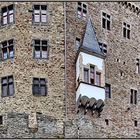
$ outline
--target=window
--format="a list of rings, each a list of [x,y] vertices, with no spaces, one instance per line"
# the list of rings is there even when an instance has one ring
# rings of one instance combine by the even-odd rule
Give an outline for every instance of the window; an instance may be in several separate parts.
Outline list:
[[[138,125],[138,121],[136,120],[134,120],[134,126],[137,127]]]
[[[105,54],[107,54],[107,45],[103,43],[98,42],[100,43],[99,44],[101,51]]]
[[[106,14],[107,13],[102,12],[102,28],[109,30],[110,30],[110,15]]]
[[[4,124],[3,123],[3,116],[0,116],[0,125]]]
[[[89,83],[89,70],[85,68],[84,69],[84,82]]]
[[[6,60],[7,59],[15,57],[14,56],[14,42],[12,38],[11,40],[5,41],[1,43],[1,48],[2,54],[1,58],[2,56],[2,60]]]
[[[1,14],[2,18],[1,17],[2,20],[2,25],[5,25],[10,24],[14,22],[14,6],[12,5],[7,6],[9,7],[3,7],[2,10],[2,16]]]
[[[111,85],[106,83],[105,86],[106,99],[107,98],[111,98]]]
[[[13,76],[9,76],[7,77],[3,77],[1,81],[2,85],[2,97],[11,96],[14,94],[14,83]]]
[[[130,39],[130,25],[124,22],[123,25],[123,37]]]
[[[80,46],[80,38],[76,37],[75,46],[76,49],[78,50]]]
[[[101,73],[97,72],[96,73],[96,85],[101,86]]]
[[[109,125],[109,121],[110,120],[106,119],[105,120],[106,125]]]
[[[93,84],[95,83],[94,78],[94,67],[91,66],[90,69],[90,83]]]
[[[131,89],[130,99],[130,103],[133,104],[137,104],[137,90]]]
[[[35,23],[47,23],[48,19],[47,14],[47,5],[34,5],[34,8],[33,19]]]
[[[78,18],[85,18],[86,20],[87,12],[87,5],[86,4],[82,2],[78,2],[77,10],[77,14]]]
[[[47,83],[45,78],[33,78],[33,95],[40,95],[45,96],[47,93],[47,87],[46,83]]]
[[[140,59],[136,59],[136,73],[140,73]]]
[[[48,42],[45,40],[34,40],[34,58],[41,59],[39,58],[46,59],[48,58]]]

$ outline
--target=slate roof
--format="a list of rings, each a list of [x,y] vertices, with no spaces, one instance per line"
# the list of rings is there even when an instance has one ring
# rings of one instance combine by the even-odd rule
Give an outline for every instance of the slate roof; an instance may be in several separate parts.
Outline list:
[[[80,48],[90,51],[91,51],[99,55],[104,56],[103,52],[101,50],[96,37],[95,31],[93,27],[93,25],[90,17],[87,22],[86,28],[82,44]]]

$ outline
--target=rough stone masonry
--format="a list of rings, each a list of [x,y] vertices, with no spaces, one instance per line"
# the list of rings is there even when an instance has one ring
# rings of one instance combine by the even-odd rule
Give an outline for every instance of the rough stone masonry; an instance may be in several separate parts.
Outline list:
[[[140,20],[139,10],[140,2],[84,2],[87,4],[88,8],[87,18],[91,17],[98,41],[107,44],[107,55],[105,61],[105,79],[106,83],[111,84],[111,98],[106,98],[104,108],[99,118],[96,114],[92,116],[89,111],[85,116],[82,110],[78,113],[76,111],[76,81],[75,60],[77,51],[75,47],[75,38],[78,37],[82,40],[85,30],[87,20],[77,18],[77,2],[0,2],[0,6],[1,8],[14,3],[14,23],[9,25],[0,26],[0,43],[5,40],[14,39],[14,58],[5,60],[0,62],[0,78],[10,75],[13,75],[14,79],[14,88],[15,92],[13,96],[5,97],[0,96],[0,115],[3,119],[3,123],[0,127],[0,138],[133,138],[140,137],[140,87],[140,75],[136,73],[136,59],[140,57],[140,40],[139,38]],[[48,59],[33,59],[33,39],[43,39],[48,40],[49,46],[49,53]],[[47,5],[48,21],[46,25],[35,25],[32,21],[32,17],[33,5]],[[47,87],[48,91],[47,96],[33,96],[32,91],[32,81],[33,77],[47,78]],[[111,17],[111,30],[106,30],[102,28],[102,12],[108,13]],[[131,26],[131,30],[130,39],[124,38],[122,35],[123,22],[129,23]],[[137,105],[130,104],[130,90],[135,88],[138,92],[138,101]],[[138,127],[134,126],[134,120],[138,120]],[[109,122],[108,126],[105,121],[107,118]],[[124,73],[122,77],[120,71]],[[0,95],[2,90],[0,85]]]

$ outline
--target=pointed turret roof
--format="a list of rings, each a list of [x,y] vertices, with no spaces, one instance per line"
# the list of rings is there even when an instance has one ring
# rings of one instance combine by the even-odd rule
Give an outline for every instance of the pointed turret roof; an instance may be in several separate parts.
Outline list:
[[[90,51],[98,55],[99,56],[104,57],[104,55],[101,50],[96,37],[95,31],[93,27],[93,25],[90,17],[87,22],[85,33],[84,35],[83,42],[80,48],[83,50],[83,49],[87,51]]]

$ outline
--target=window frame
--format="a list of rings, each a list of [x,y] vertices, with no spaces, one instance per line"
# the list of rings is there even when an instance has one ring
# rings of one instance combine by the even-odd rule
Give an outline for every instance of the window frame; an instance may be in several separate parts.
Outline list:
[[[76,37],[75,40],[75,49],[78,50],[80,48],[81,44],[81,39],[78,37]],[[78,43],[76,43],[78,38],[79,42],[79,46],[78,49],[76,44]]]
[[[1,26],[4,27],[6,26],[15,24],[15,4],[9,4],[9,5],[1,7],[1,11],[0,9],[1,15]],[[7,14],[7,24],[3,24],[3,14],[2,9],[5,8],[6,8]],[[13,22],[9,22],[9,18],[11,14],[9,14],[10,9],[9,11],[8,7],[12,6],[10,5],[13,5],[13,15],[12,13],[13,17]]]
[[[33,4],[32,7],[32,24],[35,25],[47,25],[49,20],[48,8],[48,4]],[[46,17],[47,21],[45,22],[41,22],[41,18],[42,16],[41,11],[41,6],[46,6],[47,7],[46,10]],[[35,22],[35,8],[33,7],[38,6],[40,7],[39,10],[39,19],[40,21],[39,22]]]
[[[130,92],[130,104],[135,105],[139,104],[138,103],[138,91],[134,89],[131,89]]]
[[[89,83],[89,69],[87,68],[82,69],[84,70],[84,81],[85,83]],[[87,78],[86,76],[87,80],[87,82],[85,79],[85,71],[87,71]]]
[[[1,78],[1,97],[6,97],[13,96],[15,93],[14,80],[14,79],[13,75],[8,75],[10,76],[5,76]],[[7,80],[6,85],[6,90],[7,92],[5,96],[3,93],[3,86],[6,84],[3,84],[3,79],[6,79]],[[9,89],[9,85],[12,83],[13,87],[13,94],[10,94]],[[10,77],[12,77],[12,81],[13,82],[9,82]]]
[[[111,84],[105,83],[105,89],[106,98],[111,98]],[[108,93],[106,88],[109,87],[109,90]]]
[[[101,25],[102,29],[104,29],[110,31],[111,29],[111,24],[112,18],[111,20],[111,14],[106,13],[108,12],[102,11],[101,12]],[[105,19],[105,27],[103,27],[104,23],[103,25],[103,19]],[[109,20],[109,28],[108,28],[107,24]],[[110,16],[110,18],[108,20],[107,16]],[[103,16],[103,12],[105,15],[106,16]]]
[[[9,59],[13,59],[15,56],[15,41],[12,37],[12,39],[2,41],[0,44],[1,57],[0,55],[1,58],[1,61],[5,61]],[[4,59],[4,55],[3,50],[5,47],[7,51],[6,50],[7,54],[7,58]],[[10,56],[10,49],[11,45],[13,49],[13,56]],[[9,45],[10,40],[11,41],[14,43]],[[5,46],[3,46],[3,42],[4,44],[6,42],[7,45]]]
[[[122,22],[122,34],[124,38],[130,39],[131,37],[131,25],[126,22]],[[125,35],[124,32],[124,28],[125,30]],[[129,35],[128,33],[129,30]],[[129,28],[128,26],[129,24]],[[127,25],[124,25],[125,24]]]
[[[96,82],[95,82],[97,86],[102,86],[101,85],[101,72],[96,71]],[[99,85],[97,83],[97,76],[99,73]]]
[[[33,48],[32,49],[33,53],[32,56],[33,54],[33,59],[40,60],[38,59],[43,60],[48,60],[49,58],[49,40],[47,39],[39,39],[37,38],[32,40],[32,44]],[[42,46],[38,46],[41,48],[40,51],[40,58],[36,58],[35,55],[35,41],[38,40],[40,41],[40,45],[42,45],[42,41],[46,41],[47,43],[47,58],[42,58]]]
[[[107,55],[108,51],[107,50],[107,46],[108,48],[107,44],[100,42],[98,42],[100,48],[102,52],[106,55]],[[106,51],[106,52],[105,53],[105,51]]]
[[[33,77],[32,80],[32,95],[34,96],[47,96],[48,94],[48,88],[47,84],[48,82],[46,78],[43,78]],[[40,93],[36,94],[34,92],[34,85],[39,85],[39,90],[38,88],[39,92]],[[45,95],[42,94],[41,91],[41,86],[43,85],[44,86],[45,85]],[[34,84],[34,79],[38,79],[39,80],[39,84]],[[42,79],[45,80],[45,84],[40,84],[42,83],[41,82]]]
[[[77,2],[76,12],[76,16],[79,20],[80,19],[86,20],[88,16],[88,4],[86,2],[78,1]],[[81,17],[77,16],[80,15],[78,13],[78,9],[79,5],[78,7],[78,2],[81,2],[81,6],[82,4],[81,8],[82,14],[81,13],[82,16]],[[83,9],[85,10],[85,8],[83,8],[83,5],[84,3],[86,6],[86,17],[83,16]]]

